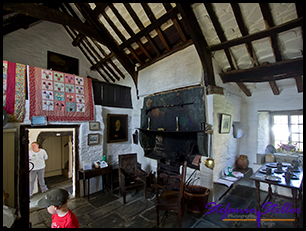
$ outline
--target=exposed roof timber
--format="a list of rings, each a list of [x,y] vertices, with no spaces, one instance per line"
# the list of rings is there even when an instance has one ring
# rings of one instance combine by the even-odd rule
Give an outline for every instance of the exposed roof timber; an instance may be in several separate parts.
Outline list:
[[[129,3],[124,3],[125,8],[126,8],[129,13],[140,30],[140,33],[143,29],[144,31],[144,27],[142,23],[133,9],[130,5]],[[153,48],[159,57],[160,53],[161,54],[158,48],[157,47],[154,43],[151,37],[147,34],[143,36],[148,40],[149,46]],[[128,39],[127,42],[126,40],[127,44],[131,44]],[[122,49],[120,46],[119,47],[119,49]],[[138,41],[140,39],[139,37]]]
[[[174,17],[179,13],[177,7],[174,8],[170,10],[165,14],[158,19],[156,20],[146,27],[142,29],[140,26],[141,31],[137,33],[137,34],[121,44],[117,47],[121,50],[134,42],[138,41],[139,39],[148,34],[153,30],[160,26],[168,20]],[[149,35],[148,37],[150,37]]]
[[[242,36],[246,36],[249,34],[248,31],[248,30],[244,22],[243,17],[241,11],[241,10],[238,3],[230,3],[234,13],[236,20],[237,23],[240,31],[242,35]],[[256,56],[251,42],[246,42],[246,44],[245,44],[250,57],[251,57],[252,62],[254,65],[255,66],[259,66],[258,61]]]
[[[137,76],[136,65],[138,71],[187,46],[194,44],[204,69],[204,82],[207,89],[213,89],[209,92],[216,93],[220,92],[215,83],[211,55],[215,58],[223,71],[227,81],[235,82],[248,97],[251,93],[243,82],[259,82],[266,81],[275,95],[280,94],[277,84],[277,79],[288,78],[295,78],[298,93],[303,91],[302,71],[287,71],[269,76],[264,73],[264,69],[260,69],[264,75],[252,78],[258,67],[270,67],[270,70],[288,60],[281,59],[299,57],[303,52],[301,35],[303,39],[303,3],[286,3],[282,4],[266,3],[227,3],[223,4],[213,3],[182,4],[178,3],[82,3],[18,3],[18,7],[12,11],[16,4],[6,2],[3,6],[3,35],[11,32],[20,28],[27,28],[36,21],[43,20],[62,24],[70,35],[72,39],[72,44],[79,47],[91,64],[91,69],[97,71],[101,76],[100,81],[113,82],[125,77],[126,71],[131,74],[137,89]],[[290,35],[291,31],[296,33],[296,37]],[[237,70],[240,68],[250,68],[245,70]],[[252,72],[252,77],[247,76]]]
[[[113,52],[115,56],[120,62],[132,77],[135,82],[135,83],[137,87],[136,77],[136,73],[133,65],[123,52],[118,49],[117,45],[108,32],[104,25],[99,22],[96,18],[94,19],[91,17],[92,11],[87,3],[76,3],[76,5],[80,7],[79,8],[83,16],[94,28],[98,30],[98,32],[104,36],[108,42],[106,44],[109,49]]]
[[[3,19],[3,29],[2,31],[3,35],[9,34],[10,33],[14,31],[22,28],[26,29],[30,26],[29,25],[38,21],[40,21],[40,19],[29,17],[26,16],[21,14],[16,14],[18,15],[14,15],[6,19]]]
[[[33,3],[3,3],[3,9],[20,13],[29,16],[39,19],[61,24],[66,25],[80,32],[81,33],[94,38],[103,44],[106,44],[107,42],[97,31],[90,27],[84,24],[75,18],[67,14],[51,8]]]
[[[295,77],[296,84],[298,93],[303,92],[303,81],[301,76],[296,76],[298,77]]]
[[[270,9],[269,4],[267,3],[262,3],[259,3],[260,8],[267,28],[274,27],[275,25]],[[282,60],[282,57],[278,41],[276,34],[272,34],[270,37],[270,40],[269,40],[272,46],[273,55],[274,55],[276,62],[278,62]],[[280,93],[280,92],[277,85],[275,81],[270,81],[269,83],[274,95],[279,95]]]
[[[214,11],[211,3],[204,3],[206,9],[212,22],[218,36],[221,42],[223,42],[227,41],[226,37],[220,23],[216,14],[215,11]],[[236,61],[230,49],[229,48],[225,48],[224,51],[225,53],[231,68],[231,70],[237,70],[238,68]],[[251,96],[251,93],[243,83],[236,83],[247,96]]]
[[[207,48],[207,42],[205,39],[198,22],[191,6],[189,3],[177,3],[177,7],[187,26],[190,35],[193,41],[201,61],[204,71],[204,80],[205,86],[216,86],[215,81],[213,69],[211,53],[207,51],[206,46]]]
[[[290,60],[285,60],[278,62],[270,64],[255,67],[247,69],[230,71],[225,73],[220,73],[220,77],[221,77],[224,83],[229,82],[263,82],[279,80],[289,78],[295,77],[303,75],[303,58],[296,59]]]
[[[227,48],[245,43],[260,39],[271,36],[271,35],[283,32],[303,25],[303,17],[300,17],[284,24],[269,28],[265,30],[242,37],[217,44],[209,46],[206,48],[210,51],[215,51]]]
[[[141,3],[142,6],[146,14],[151,22],[152,23],[154,23],[156,20],[156,18],[150,7],[149,8],[148,3]],[[167,50],[168,52],[172,49],[169,46],[169,45],[164,36],[159,26],[158,25],[155,29],[155,30],[157,33],[163,44]]]
[[[111,52],[108,56],[106,53],[97,42],[97,41],[91,39],[93,44],[95,44],[96,48],[104,55],[105,59],[106,60],[102,63],[101,63],[97,61],[102,59],[102,58],[93,46],[89,41],[90,38],[87,38],[86,36],[79,34],[77,34],[74,30],[70,28],[72,32],[71,33],[65,25],[65,28],[70,36],[71,36],[73,40],[72,44],[79,47],[82,52],[88,60],[92,65],[91,70],[93,66],[94,66],[97,71],[100,75],[106,82],[110,82],[109,79],[113,82],[115,82],[114,76],[116,80],[120,80],[120,77],[104,62],[108,61],[120,76],[124,78],[124,76],[122,73],[112,61],[110,58],[114,56]],[[70,5],[65,3],[63,4],[67,8],[61,7],[60,8],[61,10],[67,13],[67,9],[74,17],[79,18],[76,14],[72,9]],[[99,66],[95,66],[98,62]],[[103,71],[102,73],[100,69],[104,70]]]

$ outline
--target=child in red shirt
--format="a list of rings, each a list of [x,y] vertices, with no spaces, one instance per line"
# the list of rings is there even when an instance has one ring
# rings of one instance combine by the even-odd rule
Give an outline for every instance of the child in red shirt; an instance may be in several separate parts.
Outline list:
[[[38,203],[38,206],[43,208],[47,208],[47,210],[51,215],[52,213],[52,219],[51,228],[79,228],[79,223],[77,218],[75,214],[68,208],[67,207],[67,203],[69,198],[69,194],[67,190],[58,188],[51,191],[46,194],[45,198],[41,199]]]

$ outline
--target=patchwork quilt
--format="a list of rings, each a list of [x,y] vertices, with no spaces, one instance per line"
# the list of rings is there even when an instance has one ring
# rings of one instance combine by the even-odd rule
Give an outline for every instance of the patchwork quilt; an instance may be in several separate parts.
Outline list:
[[[29,68],[29,82],[30,104],[30,118],[33,116],[42,116],[46,115],[48,121],[90,121],[94,120],[94,107],[92,91],[92,80],[89,78],[82,77],[61,72],[44,69],[31,66]]]
[[[8,115],[8,122],[23,122],[24,120],[25,111],[26,79],[26,65],[3,60],[3,105]]]

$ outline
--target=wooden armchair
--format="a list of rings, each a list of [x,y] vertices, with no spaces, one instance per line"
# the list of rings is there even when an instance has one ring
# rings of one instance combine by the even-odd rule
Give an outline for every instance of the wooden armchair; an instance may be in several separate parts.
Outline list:
[[[182,174],[173,175],[169,175],[162,173],[158,176],[165,181],[164,182],[163,185],[155,185],[152,187],[156,189],[156,203],[157,223],[157,227],[159,227],[159,210],[166,210],[161,220],[163,220],[168,211],[177,211],[178,215],[179,227],[182,228],[182,217],[184,213],[184,203],[183,198],[185,182],[186,175],[187,161],[185,161],[182,167]],[[160,188],[162,191],[159,195],[159,190]]]
[[[119,167],[118,171],[119,175],[119,185],[120,193],[123,197],[123,203],[126,204],[126,192],[130,190],[135,190],[136,188],[136,194],[139,190],[143,189],[144,191],[144,196],[146,199],[146,178],[149,174],[141,169],[141,165],[137,162],[137,156],[136,152],[131,154],[122,154],[118,156],[119,160]]]

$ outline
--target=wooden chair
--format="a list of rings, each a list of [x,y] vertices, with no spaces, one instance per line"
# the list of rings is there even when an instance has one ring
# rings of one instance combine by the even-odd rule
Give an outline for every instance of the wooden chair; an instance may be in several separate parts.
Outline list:
[[[137,156],[136,152],[131,154],[122,154],[118,156],[119,160],[119,166],[118,170],[119,178],[119,185],[120,193],[123,197],[123,203],[126,204],[126,192],[130,190],[135,190],[136,188],[136,194],[139,190],[143,189],[144,191],[144,196],[146,199],[146,177],[148,176],[147,172],[146,172],[141,169],[141,165],[137,162]]]
[[[164,185],[156,185],[152,186],[156,189],[156,203],[157,223],[157,227],[159,227],[159,210],[165,210],[162,221],[166,215],[168,211],[177,211],[178,215],[179,227],[182,228],[182,217],[184,214],[184,203],[183,198],[185,182],[186,175],[187,161],[185,161],[182,167],[182,174],[173,175],[169,175],[162,173],[159,177],[164,179]],[[159,196],[159,189],[163,190],[162,191]]]

